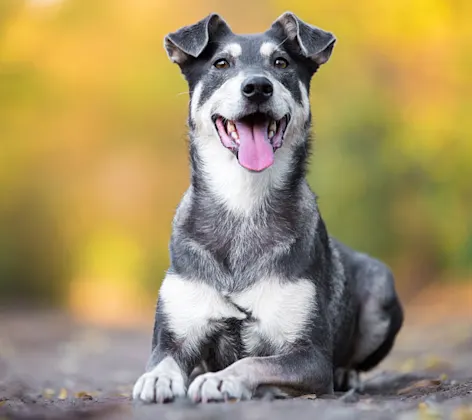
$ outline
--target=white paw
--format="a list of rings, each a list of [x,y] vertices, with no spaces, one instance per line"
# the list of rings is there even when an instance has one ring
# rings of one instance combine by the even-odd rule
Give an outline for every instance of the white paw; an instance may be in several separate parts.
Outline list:
[[[185,397],[186,393],[185,382],[180,370],[162,362],[152,370],[142,375],[137,381],[133,389],[133,399],[149,403],[155,402],[158,403],[162,403],[171,401],[179,397]]]
[[[252,393],[248,387],[237,377],[220,372],[214,373],[206,373],[199,376],[192,382],[186,395],[195,402],[201,402],[205,403],[213,401],[225,401],[233,399],[240,400],[248,400],[252,398]]]

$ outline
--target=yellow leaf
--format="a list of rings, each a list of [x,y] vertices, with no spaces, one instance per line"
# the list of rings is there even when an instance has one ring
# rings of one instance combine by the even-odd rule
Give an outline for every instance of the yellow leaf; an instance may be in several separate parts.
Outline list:
[[[400,367],[400,371],[404,373],[406,373],[410,372],[414,370],[416,366],[416,362],[415,359],[411,358],[408,358]]]
[[[43,394],[42,394],[44,398],[51,398],[55,395],[55,391],[54,390],[50,388],[47,388],[43,390]]]
[[[472,420],[472,407],[461,407],[453,411],[452,415],[452,419],[455,420]]]
[[[450,363],[436,356],[432,355],[429,355],[425,360],[425,368],[428,370],[446,369],[451,367]]]
[[[441,419],[442,417],[440,413],[432,407],[426,403],[422,402],[418,404],[420,419],[425,420]]]
[[[66,399],[68,394],[66,389],[64,388],[62,388],[59,393],[57,398],[61,400],[65,400]]]
[[[78,398],[89,400],[93,399],[93,397],[92,393],[89,393],[85,391],[80,391],[75,394],[75,397]]]

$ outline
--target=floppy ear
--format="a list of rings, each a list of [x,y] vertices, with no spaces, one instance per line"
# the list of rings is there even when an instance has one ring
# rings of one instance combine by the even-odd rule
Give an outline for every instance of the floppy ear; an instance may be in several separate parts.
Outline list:
[[[300,51],[302,55],[314,61],[319,65],[326,63],[330,57],[336,40],[335,36],[331,33],[306,23],[301,20],[294,14],[290,12],[287,12],[282,15],[273,23],[272,28],[277,29],[282,29],[288,39],[296,42],[300,48]]]
[[[230,29],[224,20],[217,14],[211,14],[193,25],[185,26],[174,32],[168,34],[164,40],[164,45],[170,60],[180,66],[187,61],[190,57],[197,58],[204,50],[210,41],[211,36],[227,33]]]

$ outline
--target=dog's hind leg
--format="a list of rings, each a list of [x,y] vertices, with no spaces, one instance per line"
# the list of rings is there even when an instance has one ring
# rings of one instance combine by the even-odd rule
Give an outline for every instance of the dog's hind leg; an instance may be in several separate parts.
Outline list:
[[[403,311],[397,298],[395,298],[382,308],[383,316],[389,320],[388,326],[385,333],[383,342],[372,352],[362,360],[358,361],[355,366],[356,370],[363,372],[367,372],[375,367],[388,355],[393,347],[396,337],[403,323]]]
[[[362,393],[363,385],[359,378],[359,373],[369,371],[378,365],[390,352],[394,344],[397,335],[403,323],[403,311],[396,293],[393,276],[389,268],[379,261],[367,255],[352,250],[338,242],[338,246],[342,253],[347,269],[352,277],[355,285],[355,297],[358,307],[358,323],[353,354],[348,365],[336,371],[334,376],[335,382],[335,390],[344,392],[354,389]]]
[[[335,391],[340,392],[347,392],[353,390],[362,393],[364,390],[362,381],[360,380],[360,376],[358,371],[353,369],[345,368],[337,368],[334,374],[334,387]]]
[[[360,309],[357,341],[353,361],[351,365],[356,372],[366,372],[377,366],[390,352],[394,344],[397,335],[403,324],[403,311],[395,290],[393,276],[387,267],[373,258],[363,255],[363,264],[359,266],[356,274],[358,299],[360,304]]]

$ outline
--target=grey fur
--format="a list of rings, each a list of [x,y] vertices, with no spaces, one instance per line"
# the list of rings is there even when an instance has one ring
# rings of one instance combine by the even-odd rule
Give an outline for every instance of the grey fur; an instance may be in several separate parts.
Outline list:
[[[310,393],[324,394],[348,388],[350,378],[377,365],[389,352],[403,321],[403,312],[396,295],[391,273],[384,264],[366,255],[355,252],[329,236],[318,209],[316,197],[305,180],[306,164],[309,156],[311,118],[307,96],[312,75],[331,55],[335,39],[332,34],[305,23],[291,13],[285,13],[264,34],[236,36],[218,15],[211,15],[194,25],[180,29],[166,38],[166,49],[180,67],[190,86],[191,96],[189,121],[190,133],[191,184],[176,212],[170,245],[171,262],[157,306],[151,354],[146,373],[137,381],[133,394],[135,399],[162,402],[181,395],[180,386],[174,393],[171,381],[185,382],[190,397],[197,401],[252,398],[263,388],[278,388],[283,395]],[[228,86],[228,82],[250,70],[250,74],[264,74],[281,88],[263,105],[250,104],[238,96],[230,98],[235,115],[223,115],[227,119],[240,118],[242,112],[261,112],[276,116],[275,103],[292,114],[283,145],[275,154],[276,164],[262,173],[249,174],[237,166],[237,157],[221,145],[205,111],[214,99],[214,93]],[[241,210],[231,206],[225,198],[232,194],[232,184],[225,189],[215,187],[212,170],[214,164],[206,154],[209,146],[215,149],[228,163],[228,169],[246,180],[248,186],[258,193],[254,203]],[[289,301],[274,309],[292,314],[295,331],[287,331],[282,319],[271,320],[269,332],[256,332],[271,313],[249,301],[265,280],[279,291],[304,290],[305,296],[287,295],[287,300],[303,302],[304,308],[293,307]],[[270,66],[273,58],[260,54],[267,42],[275,52],[290,61],[290,68],[283,72]],[[225,47],[236,44],[239,55],[228,58],[232,64],[224,71],[217,72],[211,65],[226,51]],[[277,332],[291,338],[281,344]],[[195,303],[195,318],[188,306]],[[190,303],[178,310],[179,302]],[[283,97],[281,92],[290,92],[290,97]],[[253,300],[259,304],[264,294]],[[380,322],[386,328],[375,328]]]

